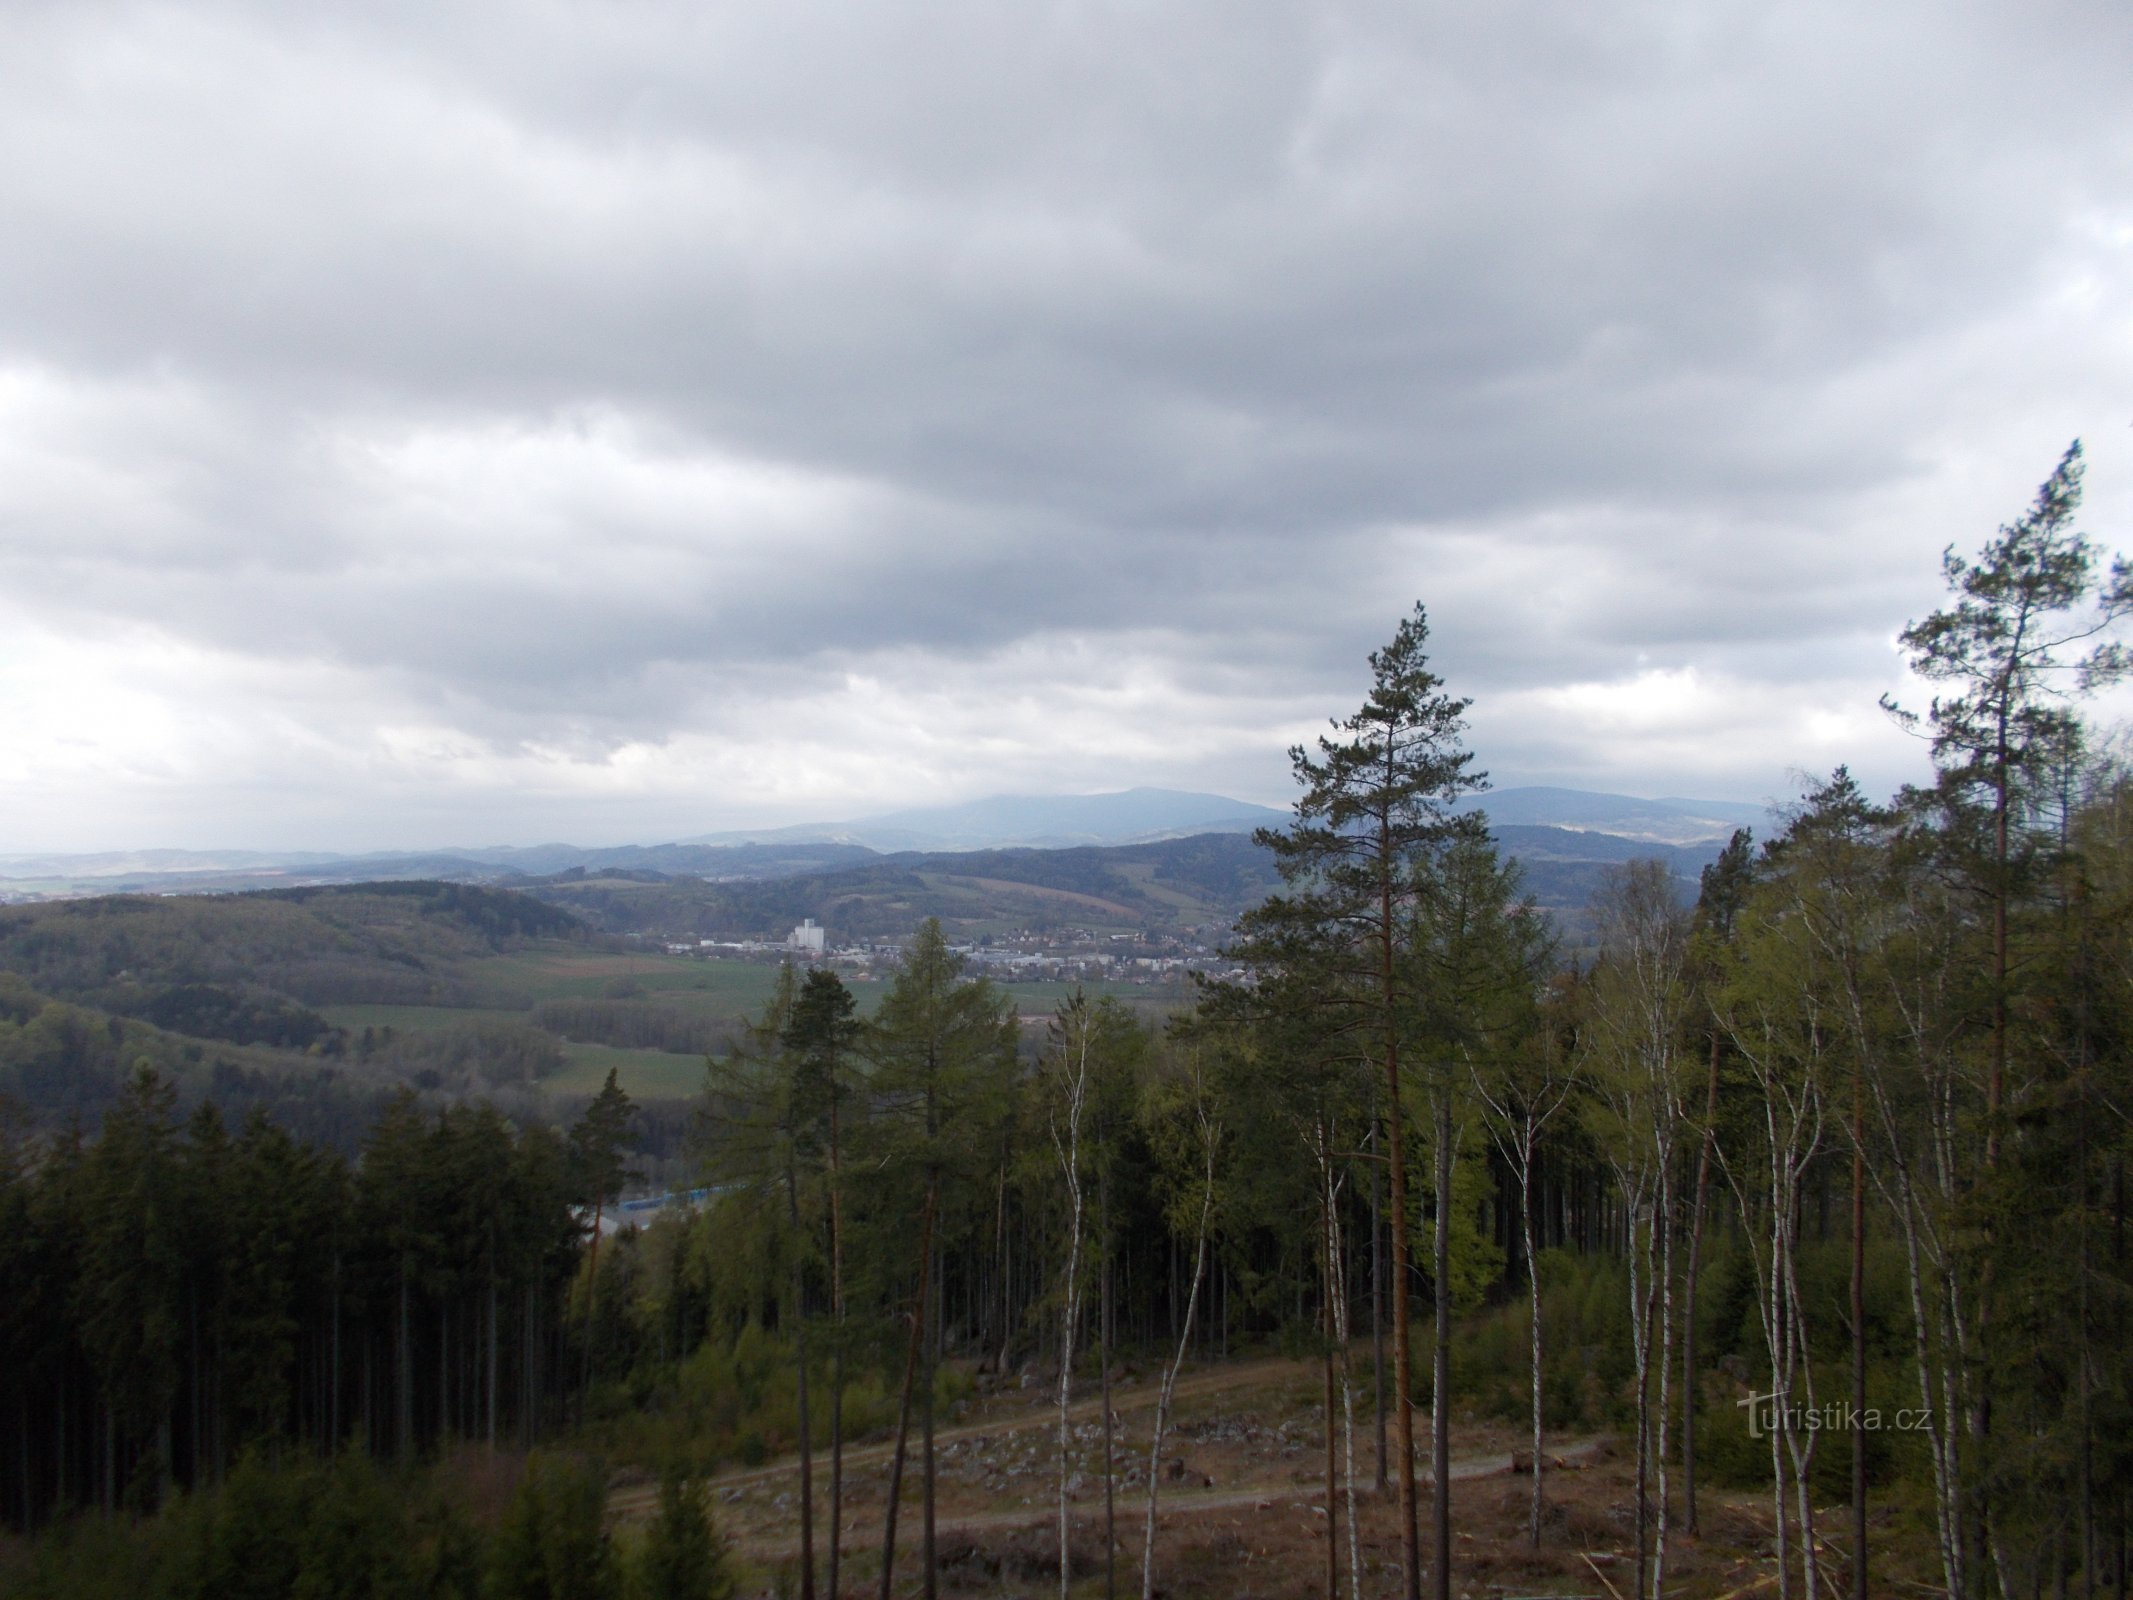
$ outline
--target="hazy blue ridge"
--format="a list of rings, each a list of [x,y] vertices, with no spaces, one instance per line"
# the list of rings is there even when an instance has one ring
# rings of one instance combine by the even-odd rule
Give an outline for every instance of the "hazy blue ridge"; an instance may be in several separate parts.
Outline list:
[[[21,899],[112,893],[226,892],[299,885],[418,879],[506,886],[571,873],[751,881],[800,877],[858,869],[887,855],[1119,847],[1280,827],[1289,812],[1217,795],[1141,787],[1102,795],[998,796],[947,806],[913,809],[844,822],[698,836],[666,843],[588,848],[564,843],[367,853],[149,850],[0,857],[0,898]],[[1774,819],[1767,808],[1735,801],[1635,797],[1536,785],[1469,796],[1460,809],[1483,810],[1508,852],[1532,863],[1607,862],[1687,850],[1679,870],[1699,864],[1740,825],[1767,837]]]

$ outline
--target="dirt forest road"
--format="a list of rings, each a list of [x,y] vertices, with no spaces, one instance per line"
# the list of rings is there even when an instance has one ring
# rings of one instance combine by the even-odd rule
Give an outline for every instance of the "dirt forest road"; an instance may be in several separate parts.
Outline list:
[[[1158,1502],[1159,1522],[1231,1511],[1288,1509],[1310,1511],[1320,1505],[1323,1482],[1303,1486],[1287,1479],[1212,1489],[1185,1489],[1166,1484]],[[1056,1527],[1057,1507],[1056,1501],[1008,1510],[936,1517],[936,1541],[956,1536],[967,1538],[1030,1527]],[[1513,1464],[1510,1453],[1493,1453],[1452,1460],[1449,1475],[1452,1481],[1466,1481],[1511,1473]],[[1115,1517],[1122,1537],[1143,1526],[1146,1493],[1144,1484],[1118,1494]],[[736,1543],[745,1554],[759,1560],[799,1554],[796,1534],[783,1540],[743,1539]],[[1599,1449],[1599,1441],[1586,1440],[1549,1452],[1551,1461],[1575,1468]],[[1076,1501],[1071,1504],[1070,1522],[1083,1531],[1101,1522],[1101,1502]],[[900,1553],[918,1549],[920,1534],[909,1509],[899,1523],[897,1546]],[[1358,1481],[1353,1487],[1359,1500],[1375,1496],[1370,1481]],[[1425,1467],[1417,1481],[1425,1487],[1432,1481]],[[874,1525],[849,1530],[863,1536]]]

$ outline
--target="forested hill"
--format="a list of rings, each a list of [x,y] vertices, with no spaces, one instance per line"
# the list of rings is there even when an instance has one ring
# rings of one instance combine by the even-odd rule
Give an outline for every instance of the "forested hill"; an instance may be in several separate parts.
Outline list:
[[[1533,825],[1499,825],[1491,830],[1501,852],[1520,863],[1527,890],[1542,907],[1564,917],[1583,915],[1607,873],[1633,860],[1650,859],[1664,863],[1684,905],[1693,903],[1702,869],[1716,860],[1722,847],[1718,841],[1672,844],[1590,830]]]
[[[187,1103],[211,1096],[234,1118],[255,1105],[306,1136],[344,1147],[360,1134],[381,1095],[400,1082],[446,1091],[476,1085],[449,1051],[418,1040],[380,1046],[348,1038],[314,1008],[329,1005],[471,1006],[489,998],[468,975],[468,964],[533,941],[584,943],[588,930],[569,912],[517,893],[442,883],[393,883],[221,896],[122,896],[0,908],[0,1102],[36,1123],[55,1126],[76,1115],[92,1122],[136,1064],[146,1061],[174,1083]],[[471,1042],[483,1092],[529,1082],[559,1062],[554,1043],[532,1029],[485,1023]]]
[[[1217,941],[1241,913],[1280,886],[1270,853],[1243,833],[1215,833],[1126,846],[896,853],[826,871],[802,871],[776,877],[718,880],[584,868],[525,884],[527,892],[574,911],[603,931],[667,938],[780,938],[804,917],[813,917],[841,941],[901,940],[929,915],[964,935],[1003,928],[1195,929]],[[1495,829],[1498,845],[1524,867],[1527,889],[1542,907],[1570,921],[1579,917],[1606,872],[1633,858],[1664,861],[1686,901],[1693,898],[1699,871],[1719,852],[1717,844],[1672,845],[1582,830],[1516,825]]]
[[[213,1003],[203,990],[227,990],[232,1002],[271,995],[306,1006],[355,1002],[466,1004],[458,968],[462,962],[528,939],[583,937],[585,926],[565,909],[516,893],[457,884],[398,882],[356,886],[291,889],[227,896],[122,896],[0,908],[0,969],[15,973],[46,994],[173,1026],[167,1008]]]
[[[468,1006],[482,999],[463,972],[466,962],[534,939],[584,939],[586,926],[568,911],[517,893],[453,884],[414,882],[273,891],[225,896],[120,896],[0,908],[0,971],[21,979],[24,992],[196,1038],[301,1051],[321,1044],[333,1031],[313,1007],[349,1003]]]
[[[925,918],[934,917],[958,935],[1012,928],[1201,928],[1216,934],[1278,884],[1269,855],[1241,833],[1218,833],[1137,845],[895,853],[852,866],[767,879],[713,881],[642,874],[572,872],[525,885],[528,892],[569,908],[603,930],[677,939],[775,937],[811,915],[841,940],[888,941],[906,939]]]

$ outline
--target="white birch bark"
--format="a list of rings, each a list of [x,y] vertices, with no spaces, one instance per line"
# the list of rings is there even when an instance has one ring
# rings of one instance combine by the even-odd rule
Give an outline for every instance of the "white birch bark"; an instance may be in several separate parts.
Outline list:
[[[1498,1094],[1477,1070],[1472,1081],[1488,1113],[1486,1121],[1493,1141],[1513,1172],[1519,1187],[1522,1235],[1529,1282],[1529,1333],[1532,1454],[1532,1486],[1529,1525],[1531,1547],[1539,1549],[1544,1502],[1543,1413],[1542,1405],[1543,1337],[1533,1198],[1538,1142],[1547,1123],[1566,1102],[1574,1086],[1574,1077],[1543,1060],[1539,1079],[1518,1089],[1507,1083]]]
[[[1725,1140],[1714,1141],[1714,1151],[1746,1218],[1759,1218],[1761,1226],[1745,1230],[1759,1270],[1758,1318],[1769,1364],[1774,1517],[1777,1525],[1780,1600],[1790,1600],[1788,1508],[1796,1518],[1805,1600],[1818,1600],[1821,1576],[1808,1482],[1818,1430],[1799,1426],[1801,1407],[1815,1405],[1811,1351],[1797,1273],[1797,1235],[1804,1174],[1821,1141],[1824,1109],[1819,1070],[1824,1037],[1814,997],[1803,995],[1804,1033],[1797,1038],[1766,1016],[1756,1016],[1750,1026],[1730,1016],[1724,1022],[1739,1054],[1748,1062],[1760,1092],[1763,1116],[1760,1182],[1752,1181]]]
[[[1069,1250],[1063,1290],[1060,1369],[1058,1388],[1058,1472],[1057,1523],[1060,1597],[1067,1600],[1071,1579],[1069,1532],[1069,1476],[1071,1461],[1071,1431],[1070,1418],[1075,1336],[1080,1307],[1080,1257],[1084,1207],[1080,1163],[1079,1136],[1088,1083],[1091,1028],[1086,1003],[1078,989],[1063,1011],[1057,1033],[1065,1098],[1063,1134],[1058,1107],[1054,1109],[1050,1131],[1070,1197]]]
[[[1142,1563],[1141,1600],[1153,1600],[1154,1584],[1153,1558],[1161,1471],[1161,1453],[1166,1437],[1177,1377],[1188,1352],[1205,1270],[1215,1191],[1214,1170],[1219,1134],[1202,1085],[1197,1085],[1195,1112],[1202,1140],[1204,1161],[1202,1197],[1197,1226],[1193,1274],[1175,1354],[1165,1369],[1160,1386],[1150,1446]]]

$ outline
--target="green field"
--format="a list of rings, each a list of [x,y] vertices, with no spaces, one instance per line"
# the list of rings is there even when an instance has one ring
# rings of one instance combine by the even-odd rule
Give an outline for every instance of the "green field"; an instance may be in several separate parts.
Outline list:
[[[1173,1011],[1185,1009],[1191,1002],[1190,992],[1181,985],[1160,986],[1100,981],[1080,984],[1091,999],[1113,997],[1146,1021],[1159,1020]],[[1075,984],[1061,981],[1019,981],[997,983],[997,987],[1011,998],[1023,1016],[1051,1015],[1070,996]]]
[[[716,962],[649,952],[613,954],[558,947],[489,957],[466,964],[466,978],[481,988],[526,998],[532,1003],[554,998],[600,996],[610,984],[627,979],[665,1000],[700,993],[727,1002],[727,1015],[758,1009],[775,981],[776,968],[741,962]]]
[[[618,1085],[636,1101],[688,1099],[702,1092],[705,1082],[704,1058],[657,1051],[623,1049],[565,1041],[563,1045],[568,1064],[562,1073],[543,1080],[541,1087],[549,1093],[571,1095],[598,1093],[610,1068],[616,1071]]]
[[[321,1013],[334,1025],[359,1035],[366,1028],[412,1034],[475,1022],[528,1022],[530,1007],[547,999],[600,997],[620,980],[630,980],[658,1005],[714,1018],[742,1020],[759,1016],[773,993],[779,969],[775,964],[638,953],[611,954],[550,947],[470,963],[468,975],[479,993],[524,1003],[470,1008],[368,1004],[324,1007]],[[565,1070],[542,1081],[547,1092],[571,1096],[595,1093],[612,1067],[622,1088],[639,1101],[691,1098],[703,1089],[704,1063],[700,1056],[559,1040],[566,1059]],[[1094,982],[1084,986],[1092,996],[1113,996],[1152,1023],[1190,1001],[1183,987]],[[1025,981],[998,984],[1025,1018],[1047,1017],[1068,997],[1073,985],[1054,981]],[[849,981],[862,1016],[875,1011],[887,987],[883,981]]]
[[[601,997],[620,980],[631,981],[658,1005],[711,1017],[739,1019],[757,1016],[771,997],[779,970],[774,965],[639,953],[611,954],[555,946],[470,962],[466,973],[478,993],[520,1003],[467,1008],[365,1004],[321,1008],[328,1022],[358,1034],[365,1028],[415,1034],[475,1022],[528,1022],[531,1007],[549,999]],[[703,1089],[704,1064],[701,1056],[558,1040],[566,1060],[565,1070],[542,1081],[544,1091],[569,1096],[595,1093],[612,1067],[622,1088],[639,1101],[691,1098]],[[872,1011],[883,986],[874,983],[853,985],[863,1011]]]

